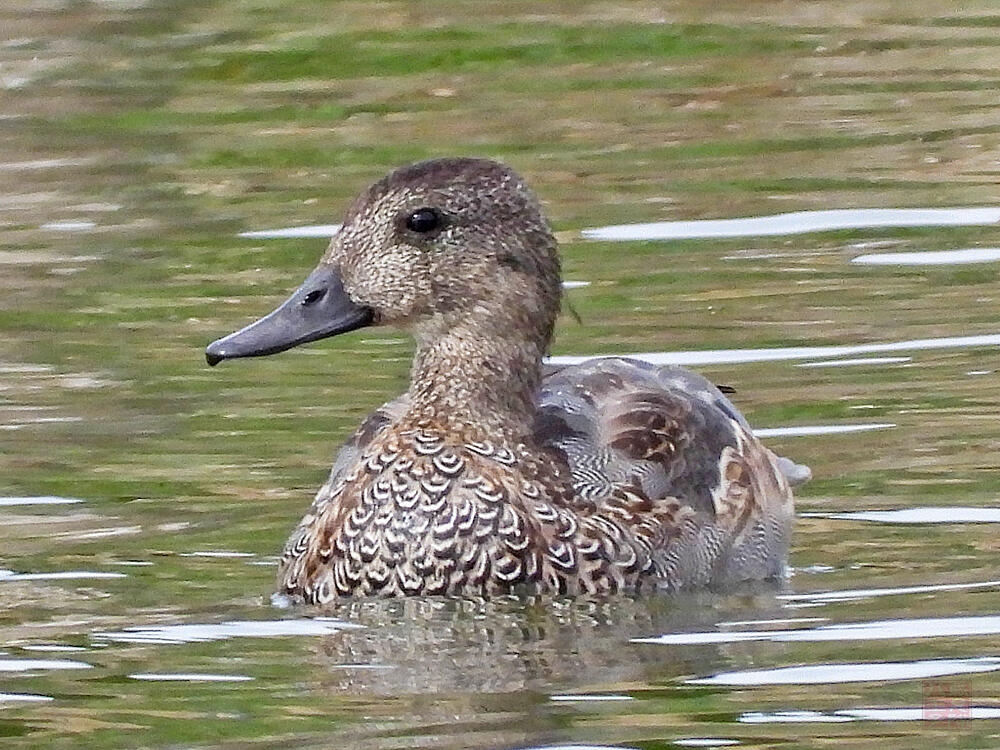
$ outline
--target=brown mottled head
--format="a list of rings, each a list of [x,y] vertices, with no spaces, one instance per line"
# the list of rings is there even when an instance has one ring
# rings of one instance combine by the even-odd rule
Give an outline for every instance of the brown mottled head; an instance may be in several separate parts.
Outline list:
[[[526,338],[541,338],[540,347],[546,346],[559,307],[560,277],[556,244],[535,196],[516,173],[505,165],[485,159],[449,158],[421,162],[397,169],[364,191],[354,202],[316,270],[283,306],[266,318],[212,344],[206,352],[211,364],[226,358],[267,354],[369,324],[398,324],[411,328],[420,339],[436,338],[456,326],[473,324],[486,336],[527,326]]]
[[[432,316],[450,317],[455,312],[469,314],[490,301],[539,307],[543,297],[558,296],[559,270],[554,240],[536,199],[518,175],[504,165],[484,159],[452,158],[421,162],[394,171],[364,192],[349,210],[342,231],[331,244],[322,262],[340,267],[345,288],[352,299],[375,310],[378,321],[418,323]]]

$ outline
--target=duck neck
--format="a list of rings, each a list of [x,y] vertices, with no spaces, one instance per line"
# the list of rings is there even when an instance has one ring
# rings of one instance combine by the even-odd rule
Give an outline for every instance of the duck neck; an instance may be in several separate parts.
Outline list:
[[[408,394],[410,403],[409,416],[415,421],[426,421],[475,439],[486,439],[522,442],[530,435],[535,408],[535,400],[541,377],[541,360],[548,345],[552,328],[540,333],[535,341],[516,336],[517,329],[495,329],[487,333],[472,326],[459,325],[440,335],[425,338],[419,335]]]

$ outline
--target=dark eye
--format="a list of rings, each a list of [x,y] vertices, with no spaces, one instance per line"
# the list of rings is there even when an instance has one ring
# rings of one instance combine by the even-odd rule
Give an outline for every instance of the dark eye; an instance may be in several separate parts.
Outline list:
[[[308,292],[301,302],[301,305],[305,306],[309,306],[321,300],[326,295],[326,289],[319,289]]]
[[[435,209],[424,207],[416,210],[409,215],[406,221],[407,228],[418,233],[425,233],[430,232],[438,228],[441,224],[441,218],[439,214]]]

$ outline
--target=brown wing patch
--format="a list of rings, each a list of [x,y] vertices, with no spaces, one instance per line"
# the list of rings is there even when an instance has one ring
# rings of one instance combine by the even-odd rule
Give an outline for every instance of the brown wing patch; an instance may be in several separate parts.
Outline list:
[[[608,445],[635,460],[653,461],[665,465],[671,464],[690,441],[690,435],[683,424],[689,419],[691,410],[686,402],[660,394],[640,392],[629,394],[614,404],[604,430],[608,437]]]
[[[735,448],[727,446],[720,455],[719,464],[720,483],[712,495],[713,504],[718,524],[739,530],[753,520],[782,517],[792,512],[792,495],[788,481],[778,466],[776,457],[753,436],[740,434],[740,440]]]
[[[728,445],[723,451],[719,461],[720,484],[713,494],[713,505],[718,523],[733,526],[742,526],[747,516],[755,511],[757,499],[755,496],[753,478],[744,456]]]

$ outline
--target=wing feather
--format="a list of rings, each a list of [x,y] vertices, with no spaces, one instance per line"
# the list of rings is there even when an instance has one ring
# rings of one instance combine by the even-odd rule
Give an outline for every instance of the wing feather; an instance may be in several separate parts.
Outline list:
[[[620,487],[636,488],[651,499],[674,497],[700,514],[713,518],[727,515],[747,505],[776,496],[782,501],[788,493],[786,473],[808,471],[786,459],[779,459],[758,442],[742,414],[715,385],[695,373],[676,367],[658,367],[641,361],[622,358],[602,358],[553,371],[543,380],[534,432],[537,442],[566,456],[577,493],[597,503],[610,499]]]

